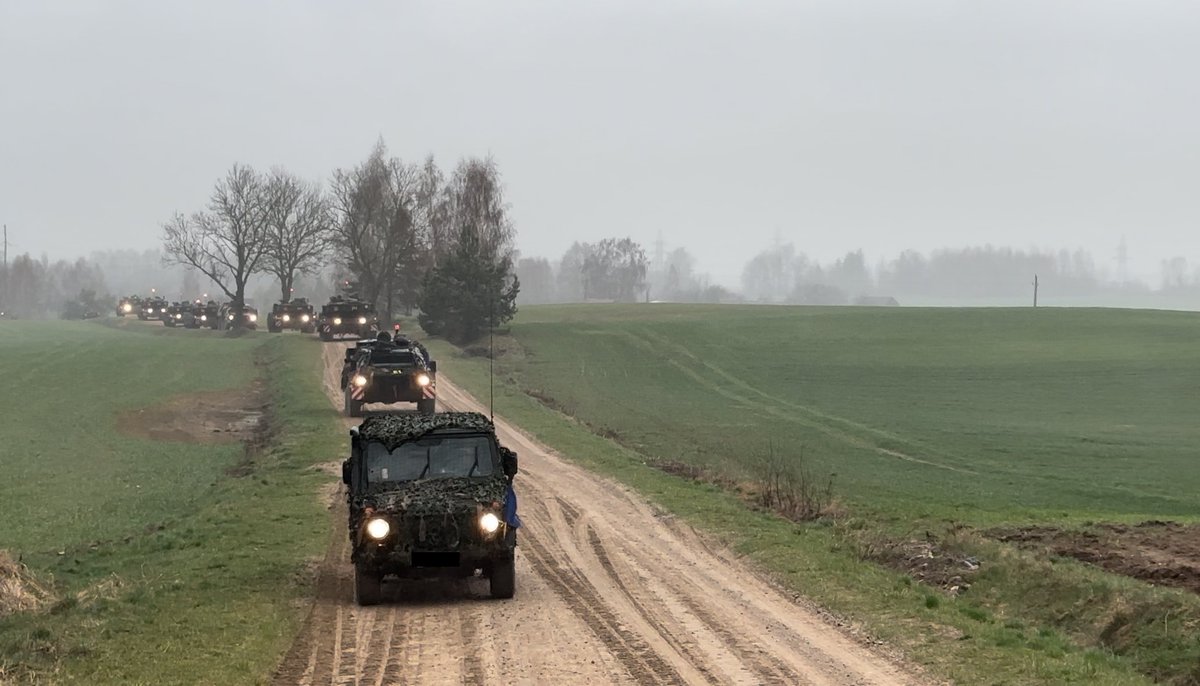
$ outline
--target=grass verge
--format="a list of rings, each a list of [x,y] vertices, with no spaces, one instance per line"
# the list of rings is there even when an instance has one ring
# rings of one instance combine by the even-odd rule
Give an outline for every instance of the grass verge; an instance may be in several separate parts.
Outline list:
[[[1160,397],[1136,417],[1113,429],[1143,455],[1139,484],[1115,488],[1078,478],[1078,445],[1091,446],[1120,479],[1134,466],[1120,459],[1111,434],[1095,448],[1096,416],[1061,424],[1021,406],[995,418],[1008,438],[984,442],[998,449],[981,455],[964,451],[990,423],[982,419],[1001,402],[1019,402],[1017,390],[1000,383],[1003,399],[989,398],[988,379],[962,378],[958,391],[979,400],[972,412],[901,408],[885,421],[886,401],[867,401],[865,418],[854,414],[854,399],[831,396],[830,407],[792,407],[774,376],[796,374],[783,338],[796,336],[796,321],[781,333],[779,309],[660,309],[536,308],[516,323],[497,362],[496,411],[573,460],[623,482],[754,560],[784,584],[905,652],[936,675],[964,684],[1140,683],[1200,684],[1200,603],[1193,593],[1153,587],[1065,559],[1049,559],[990,541],[974,528],[1001,522],[1082,521],[1100,514],[1117,519],[1181,512],[1181,500],[1194,496],[1168,478],[1184,455],[1185,424],[1170,419],[1188,410]],[[930,360],[881,359],[888,348],[874,338],[896,338],[974,336],[976,359],[936,357],[960,370],[980,363],[996,380],[1022,372],[1031,380],[1068,358],[1095,360],[1098,369],[1135,378],[1134,395],[1171,390],[1188,353],[1179,343],[1196,322],[1175,314],[1135,313],[1132,321],[1104,322],[1104,316],[1086,312],[1068,337],[1032,343],[1063,322],[1026,323],[998,341],[1004,354],[990,356],[977,345],[997,331],[978,332],[979,318],[970,313],[960,322],[873,321],[860,309],[845,330],[827,321],[806,322],[824,348],[802,341],[811,357],[800,366],[819,366],[834,358],[847,372],[814,370],[814,395],[833,394],[854,378],[849,367],[869,359],[867,378],[886,387],[924,379],[947,388],[948,375],[929,370]],[[837,481],[850,513],[840,518],[797,524],[751,507],[738,493],[709,482],[664,474],[657,466],[681,462],[707,467],[735,460],[733,474],[745,474],[748,447],[736,454],[729,435],[759,436],[779,425],[790,426],[776,444],[800,442],[825,448],[820,454],[848,465]],[[964,592],[949,594],[903,571],[865,561],[881,546],[893,546],[916,536],[953,549],[958,557],[982,562]],[[483,400],[488,397],[487,359],[437,342],[432,347],[447,374]],[[1010,500],[1023,475],[1002,452],[1023,442],[1076,463],[1041,462],[1043,455],[1033,455],[1026,495]],[[753,360],[741,367],[744,383],[722,397],[710,384],[724,370],[708,368],[701,361]],[[745,317],[752,333],[778,352],[756,349],[737,355],[695,352],[695,340],[737,350]],[[1117,389],[1102,379],[1091,381],[1090,402],[1106,401],[1098,414],[1123,412]],[[938,465],[872,458],[877,447],[919,458],[932,446]],[[1071,374],[1044,379],[1040,391],[1048,404],[1058,403]],[[872,334],[857,353],[847,332],[865,323]],[[1012,330],[1017,314],[1001,313],[1000,330]],[[1166,330],[1148,333],[1150,348],[1139,348],[1146,325]],[[780,406],[804,421],[784,421]],[[1110,346],[1102,339],[1106,326],[1114,330]],[[1060,406],[1054,411],[1065,418],[1074,408]],[[966,492],[955,485],[975,481]]]
[[[54,600],[40,609],[0,618],[0,681],[100,684],[262,683],[295,635],[309,590],[308,562],[321,553],[328,523],[317,492],[331,478],[316,466],[332,459],[340,448],[338,424],[320,387],[320,348],[307,338],[251,336],[235,340],[193,332],[171,335],[82,324],[23,323],[22,331],[0,330],[0,365],[6,372],[39,376],[45,383],[30,386],[13,421],[33,425],[16,444],[37,446],[37,453],[7,447],[0,463],[0,511],[7,526],[0,535],[0,547],[18,552],[31,573],[51,590]],[[258,378],[269,401],[269,438],[248,451],[240,445],[199,445],[126,438],[117,432],[115,415],[125,409],[156,405],[186,390],[216,390],[245,385]],[[39,360],[47,347],[54,351],[44,369],[27,370],[29,359]],[[57,409],[66,388],[76,389],[63,409]]]

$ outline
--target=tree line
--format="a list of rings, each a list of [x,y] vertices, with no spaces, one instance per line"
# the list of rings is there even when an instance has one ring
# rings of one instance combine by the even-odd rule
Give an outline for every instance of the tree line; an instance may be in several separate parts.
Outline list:
[[[247,286],[256,273],[273,275],[282,300],[287,302],[298,277],[330,270],[356,288],[358,296],[375,306],[384,318],[420,309],[420,321],[427,332],[464,343],[514,316],[520,283],[513,271],[513,229],[498,168],[492,158],[466,158],[446,175],[430,156],[418,164],[391,157],[381,140],[362,163],[333,172],[327,187],[278,168],[263,173],[237,163],[215,184],[206,207],[189,214],[177,213],[162,226],[165,259],[197,270],[227,296],[235,310],[245,307]]]
[[[745,297],[751,301],[823,305],[846,304],[876,296],[915,296],[960,299],[995,297],[1023,297],[1031,293],[1033,276],[1052,287],[1056,295],[1077,296],[1122,293],[1150,293],[1150,287],[1141,282],[1117,279],[1097,266],[1091,254],[1085,250],[1050,252],[989,246],[937,250],[927,255],[910,249],[893,258],[869,266],[862,250],[851,251],[831,262],[821,263],[787,243],[773,245],[754,256],[744,267],[741,281]],[[1200,271],[1196,281],[1189,281],[1186,264],[1178,259],[1164,263],[1164,292],[1176,283],[1182,290],[1193,284],[1200,286]]]

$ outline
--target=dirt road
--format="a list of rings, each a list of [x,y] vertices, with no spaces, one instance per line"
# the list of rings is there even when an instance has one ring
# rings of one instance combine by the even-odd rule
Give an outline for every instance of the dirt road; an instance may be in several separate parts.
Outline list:
[[[333,499],[329,553],[320,571],[314,607],[302,633],[275,676],[275,684],[814,684],[914,684],[923,682],[840,632],[811,610],[788,599],[726,553],[710,547],[688,527],[659,511],[628,490],[572,465],[499,419],[500,441],[519,452],[521,468],[516,484],[523,522],[517,556],[517,598],[507,602],[487,598],[487,581],[405,583],[402,588],[385,585],[385,605],[359,609],[353,602],[343,497]],[[483,410],[482,406],[441,374],[438,381],[440,410]],[[344,347],[326,344],[327,388],[340,409],[336,380]]]

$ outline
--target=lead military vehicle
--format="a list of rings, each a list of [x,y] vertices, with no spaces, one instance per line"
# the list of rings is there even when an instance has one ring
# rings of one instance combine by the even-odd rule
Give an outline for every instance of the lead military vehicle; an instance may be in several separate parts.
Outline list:
[[[343,481],[348,487],[349,531],[355,575],[355,601],[360,605],[376,605],[382,598],[382,583],[385,578],[469,577],[480,574],[489,580],[491,596],[510,599],[515,593],[514,553],[519,522],[512,483],[518,469],[516,453],[499,445],[493,423],[479,413],[444,413],[431,416],[407,415],[371,416],[350,431],[350,456],[343,464]]]
[[[141,312],[141,300],[140,296],[133,296],[121,297],[117,304],[116,309],[117,316],[123,317],[130,314],[137,314]]]

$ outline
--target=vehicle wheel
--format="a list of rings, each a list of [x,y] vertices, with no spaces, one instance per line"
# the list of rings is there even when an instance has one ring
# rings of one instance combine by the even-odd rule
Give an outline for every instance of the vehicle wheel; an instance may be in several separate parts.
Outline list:
[[[436,399],[425,399],[417,401],[417,409],[419,414],[426,415],[433,415],[436,411]]]
[[[494,561],[489,579],[491,597],[499,599],[509,599],[514,597],[515,591],[515,560],[512,555],[504,559]]]
[[[329,342],[333,340],[332,335],[326,330],[322,330],[320,333],[320,340],[324,342]]]
[[[359,565],[355,565],[355,582],[354,591],[356,604],[360,606],[369,606],[379,604],[382,598],[382,579],[377,575],[363,570]]]
[[[358,417],[362,416],[362,410],[363,402],[353,399],[351,390],[348,386],[344,392],[345,401],[344,406],[346,416],[351,417]]]
[[[268,322],[268,332],[274,333],[278,333],[283,330],[272,323]]]

